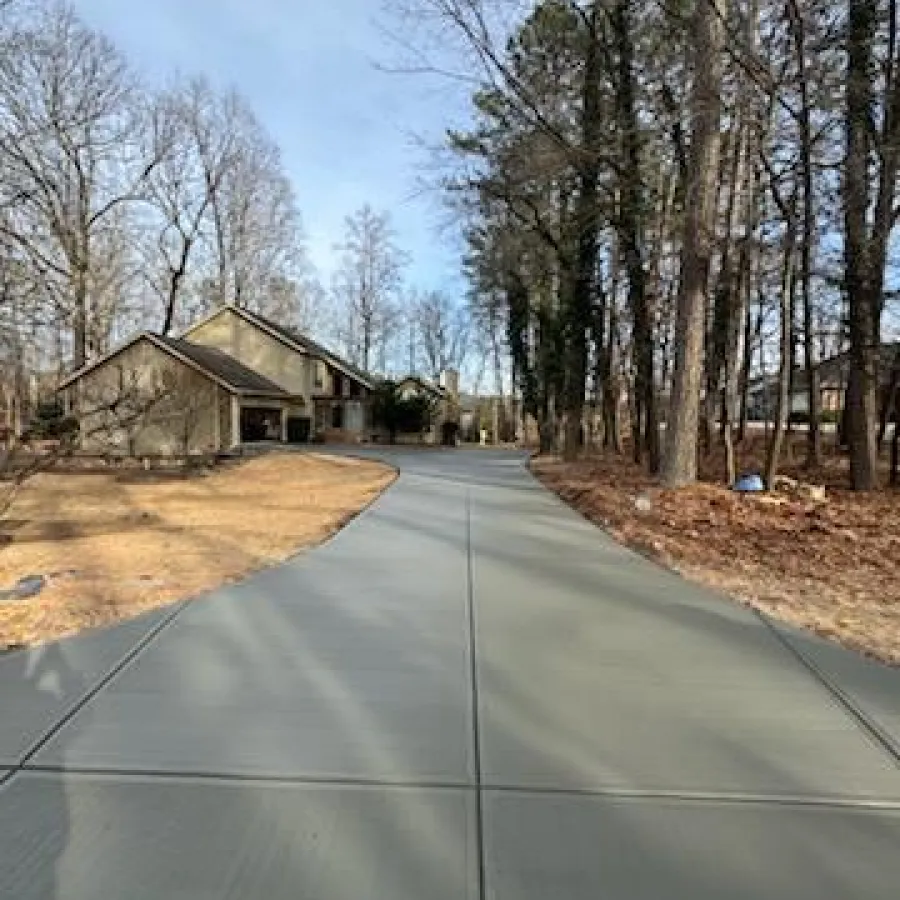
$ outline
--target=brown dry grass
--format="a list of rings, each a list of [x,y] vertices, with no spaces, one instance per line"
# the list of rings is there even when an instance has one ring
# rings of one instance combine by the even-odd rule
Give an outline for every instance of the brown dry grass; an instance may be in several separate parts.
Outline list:
[[[738,496],[720,484],[702,483],[680,490],[663,490],[639,468],[624,459],[593,459],[569,464],[542,458],[533,460],[534,473],[561,497],[624,543],[638,549],[693,580],[722,591],[781,620],[801,626],[891,664],[900,665],[900,492],[893,490],[861,495],[833,485],[842,483],[835,473],[822,473],[818,483],[829,482],[825,503],[814,503],[795,496]],[[634,504],[639,493],[651,500],[650,511],[641,513]]]
[[[229,582],[326,539],[392,482],[395,473],[384,465],[367,461],[316,455],[280,454],[229,465],[205,475],[171,475],[136,472],[53,472],[40,474],[28,482],[0,522],[0,586],[9,587],[28,575],[47,575],[48,583],[39,596],[0,605],[0,647],[31,644],[119,620]]]

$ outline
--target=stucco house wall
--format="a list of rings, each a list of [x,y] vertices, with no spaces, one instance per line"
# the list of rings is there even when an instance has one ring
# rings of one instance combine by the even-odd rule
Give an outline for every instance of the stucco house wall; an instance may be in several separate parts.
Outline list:
[[[215,382],[161,350],[147,339],[141,339],[96,368],[88,371],[63,391],[67,410],[79,418],[81,426],[79,444],[83,452],[119,455],[178,455],[212,453],[227,445],[229,434],[221,429],[219,389]]]
[[[293,401],[291,415],[313,416],[309,400],[313,395],[325,393],[329,383],[321,388],[315,388],[315,374],[317,361],[287,346],[281,341],[243,319],[232,310],[226,307],[217,314],[188,331],[186,337],[192,342],[221,350],[272,381],[288,392],[306,399],[304,403],[298,398]],[[326,371],[320,375],[327,382],[330,374]]]
[[[331,363],[316,354],[292,347],[282,339],[231,307],[224,307],[187,331],[185,337],[192,342],[220,350],[274,382],[289,393],[301,395],[291,405],[287,415],[310,419],[312,433],[328,440],[359,441],[370,433],[369,392],[346,373],[336,371]],[[339,425],[334,418],[339,415]]]

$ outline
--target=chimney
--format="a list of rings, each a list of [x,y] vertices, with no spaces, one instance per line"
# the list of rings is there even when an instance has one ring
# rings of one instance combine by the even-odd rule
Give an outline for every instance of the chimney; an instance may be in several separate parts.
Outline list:
[[[459,374],[457,370],[453,369],[445,369],[441,376],[441,384],[453,398],[458,397],[459,391]]]

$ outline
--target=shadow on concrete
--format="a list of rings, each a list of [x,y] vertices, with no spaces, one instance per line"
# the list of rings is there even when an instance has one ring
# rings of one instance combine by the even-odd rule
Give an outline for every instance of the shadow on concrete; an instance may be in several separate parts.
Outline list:
[[[34,837],[27,827],[30,811],[16,807],[4,809],[15,781],[25,777],[13,768],[3,780],[0,791],[0,896],[20,900],[66,900],[66,890],[60,883],[59,870],[70,842],[73,826],[67,789],[61,778],[47,779],[42,788],[41,810],[43,826],[38,847],[40,866],[34,867],[35,852]],[[16,694],[16,705],[26,708],[40,709],[49,703],[63,710],[79,704],[87,689],[84,676],[68,657],[67,642],[54,642],[31,649],[18,651],[4,660],[0,690]],[[26,765],[34,751],[56,730],[58,723],[52,720],[27,750],[19,762]],[[80,715],[76,728],[84,727],[88,720]]]
[[[465,492],[471,492],[479,515],[516,517],[516,504],[506,496],[505,476],[483,475],[475,487],[504,489],[498,496],[479,495],[469,480],[429,476],[405,482],[420,500],[420,514],[411,518],[411,494],[388,494],[373,513],[318,554],[254,577],[196,603],[126,671],[139,675],[143,663],[172,664],[172,689],[160,693],[159,702],[187,717],[219,715],[196,702],[200,694],[227,698],[238,690],[262,711],[289,683],[327,708],[334,738],[352,740],[358,761],[375,773],[408,771],[415,747],[396,742],[392,716],[366,699],[366,671],[396,673],[398,695],[410,679],[433,684],[437,695],[457,691],[469,650],[454,628],[465,628],[468,533],[459,512]],[[486,895],[499,900],[587,900],[611,895],[636,900],[789,897],[795,900],[837,900],[852,896],[886,900],[896,897],[896,851],[900,830],[897,812],[842,808],[838,802],[807,806],[791,798],[807,794],[791,760],[780,762],[711,724],[699,724],[712,755],[728,756],[736,767],[783,786],[784,799],[765,803],[711,798],[617,797],[573,790],[536,792],[516,783],[484,793]],[[348,900],[349,867],[368,873],[405,872],[403,883],[390,900],[464,898],[452,861],[470,864],[471,834],[461,834],[459,820],[396,786],[384,811],[338,822],[324,794],[309,791],[302,797],[319,829],[299,831],[294,813],[258,792],[290,793],[288,786],[200,787],[201,782],[152,782],[142,794],[124,778],[101,799],[108,830],[79,841],[78,853],[98,853],[93,871],[77,868],[78,879],[61,886],[50,876],[79,828],[60,782],[41,781],[41,820],[25,819],[27,793],[11,811],[0,791],[0,895],[25,900],[79,900],[112,895],[104,874],[132,855],[133,898],[149,900],[151,888],[202,892],[218,875],[192,858],[225,868],[239,857],[246,872],[244,897],[268,884],[267,900],[301,896]],[[760,623],[736,607],[635,557],[643,582],[615,575],[622,565],[603,554],[562,574],[508,544],[480,545],[475,520],[475,558],[488,558],[519,574],[547,604],[524,612],[547,637],[549,652],[565,658],[565,624],[553,600],[560,590],[597,598],[597,617],[637,613],[680,632],[698,632],[750,665],[755,655],[785,659],[788,651],[762,636]],[[596,757],[596,747],[573,721],[553,720],[564,731],[552,745],[534,738],[548,719],[535,699],[533,682],[498,665],[489,646],[478,646],[477,670],[496,698],[491,728],[502,731],[506,746],[523,748],[540,775],[579,771]],[[268,843],[237,846],[250,832],[218,825],[235,808]],[[324,868],[291,851],[291,841],[331,846]],[[247,734],[236,717],[232,740],[273,741],[282,732],[274,727]],[[90,725],[83,711],[61,736],[70,747]],[[163,843],[141,845],[149,813]],[[369,529],[380,529],[372,554],[351,552],[366,543]],[[180,634],[184,654],[155,659]],[[51,653],[43,667],[71,679]],[[165,839],[166,814],[177,810],[185,819],[171,818],[172,840]],[[476,772],[462,779],[470,795],[478,788]],[[613,585],[597,597],[597,580],[606,576]],[[438,604],[446,616],[427,617],[428,603]],[[355,635],[355,656],[347,657],[346,635]],[[470,719],[463,739],[476,751]],[[289,757],[291,747],[275,747],[272,757]],[[403,556],[404,534],[418,555]],[[108,687],[89,708],[98,707],[111,695]],[[79,815],[97,818],[97,804]],[[38,689],[23,672],[27,692]],[[191,796],[193,814],[180,796]],[[301,731],[295,740],[315,740]]]

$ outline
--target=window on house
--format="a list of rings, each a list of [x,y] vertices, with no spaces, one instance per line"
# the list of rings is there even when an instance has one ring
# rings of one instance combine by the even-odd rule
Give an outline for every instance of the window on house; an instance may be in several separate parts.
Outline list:
[[[332,428],[337,429],[341,429],[343,426],[343,408],[340,406],[334,406],[332,410]]]
[[[333,376],[333,396],[339,397],[344,395],[344,384],[343,377],[339,373],[335,372]]]
[[[324,381],[325,367],[321,362],[317,361],[314,364],[314,387],[320,389],[324,386]]]

